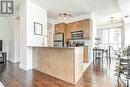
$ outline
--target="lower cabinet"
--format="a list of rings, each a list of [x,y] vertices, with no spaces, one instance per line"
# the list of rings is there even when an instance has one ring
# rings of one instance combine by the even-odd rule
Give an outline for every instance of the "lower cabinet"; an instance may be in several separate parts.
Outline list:
[[[88,59],[88,47],[84,47],[83,51],[84,49],[83,54],[83,61],[84,63],[88,63],[89,62]]]

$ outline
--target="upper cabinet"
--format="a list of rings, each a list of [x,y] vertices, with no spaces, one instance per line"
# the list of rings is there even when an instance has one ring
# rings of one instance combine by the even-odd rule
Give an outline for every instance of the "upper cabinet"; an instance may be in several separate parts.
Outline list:
[[[90,39],[90,19],[84,19],[86,20],[76,21],[78,22],[69,23],[67,24],[66,33],[66,39],[71,39],[71,32],[79,31],[83,31],[83,35],[84,39]]]
[[[66,29],[66,39],[71,39],[71,32],[78,31],[79,31],[80,27],[80,22],[71,22],[73,23],[68,23]]]
[[[55,33],[65,33],[66,25],[65,23],[58,23],[60,24],[56,24],[55,27]]]
[[[90,19],[88,19],[80,21],[80,29],[83,31],[84,39],[90,39]]]
[[[55,25],[55,33],[64,33],[65,37],[65,39],[71,39],[71,32],[82,31],[83,31],[83,38],[86,39],[90,39],[90,19],[86,19],[84,20],[78,21],[66,24],[64,23],[60,23]]]
[[[69,24],[72,31],[78,31],[80,27],[80,22],[78,21],[76,22],[74,22]]]

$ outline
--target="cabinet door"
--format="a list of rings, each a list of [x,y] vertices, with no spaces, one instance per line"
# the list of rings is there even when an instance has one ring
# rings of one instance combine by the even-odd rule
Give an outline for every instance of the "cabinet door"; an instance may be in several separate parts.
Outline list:
[[[61,24],[56,24],[55,27],[55,33],[64,33],[65,31],[66,24],[64,23],[59,23]]]
[[[84,47],[83,56],[83,61],[84,63],[88,63],[88,47]]]
[[[80,29],[80,22],[79,21],[71,23],[71,26],[72,32],[77,31],[81,30]]]
[[[88,19],[80,21],[80,28],[82,29],[83,33],[85,39],[90,39],[90,19]]]
[[[66,33],[66,39],[71,39],[71,35],[72,27],[72,23],[68,23],[70,24],[67,24]]]
[[[71,32],[80,31],[80,23],[78,22],[71,22],[73,23],[69,23],[67,24],[66,33],[66,39],[71,39]]]

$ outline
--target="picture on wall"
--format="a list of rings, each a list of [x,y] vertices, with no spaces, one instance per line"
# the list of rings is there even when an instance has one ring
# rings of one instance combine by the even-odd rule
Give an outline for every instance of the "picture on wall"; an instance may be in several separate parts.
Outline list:
[[[34,34],[37,35],[42,35],[43,33],[43,25],[41,23],[35,22],[34,23]]]

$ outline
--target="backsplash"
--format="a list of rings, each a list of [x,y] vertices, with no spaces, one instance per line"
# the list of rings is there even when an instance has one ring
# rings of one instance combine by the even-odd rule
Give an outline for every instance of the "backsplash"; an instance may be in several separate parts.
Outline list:
[[[90,46],[91,44],[91,40],[84,40],[78,39],[80,40],[69,40],[72,45],[74,42],[81,44],[83,44],[83,46]]]

